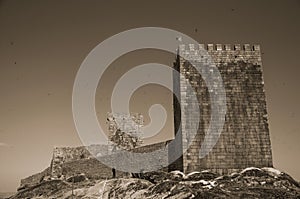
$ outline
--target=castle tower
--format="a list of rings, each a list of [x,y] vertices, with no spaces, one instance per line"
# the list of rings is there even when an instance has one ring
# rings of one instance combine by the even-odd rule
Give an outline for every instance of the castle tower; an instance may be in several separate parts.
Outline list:
[[[179,132],[181,141],[178,146],[174,146],[170,145],[169,150],[186,151],[183,155],[169,166],[169,170],[181,170],[187,173],[193,171],[199,171],[208,169],[220,173],[226,173],[252,166],[255,167],[261,167],[272,166],[272,158],[268,124],[266,102],[262,72],[262,67],[260,49],[260,45],[234,45],[233,48],[229,45],[214,44],[209,44],[205,47],[209,55],[203,55],[199,50],[205,45],[197,46],[191,45],[181,45],[178,50],[177,58],[174,64],[174,69],[184,76],[186,80],[174,76],[174,92],[178,92],[180,99],[174,99],[174,118],[175,132]],[[225,121],[222,132],[217,142],[209,154],[203,158],[199,159],[199,152],[210,122],[211,117],[209,93],[204,81],[201,76],[191,64],[196,62],[200,63],[208,60],[208,56],[212,58],[221,75],[226,94],[226,105],[227,111],[225,117]],[[191,104],[192,102],[188,92],[181,86],[187,79],[196,93],[200,113],[199,129],[190,129],[191,125],[185,123],[194,121],[186,112],[193,111]],[[194,131],[196,135],[190,146],[186,146],[187,138],[186,133],[190,130]],[[188,56],[188,60],[183,59]]]

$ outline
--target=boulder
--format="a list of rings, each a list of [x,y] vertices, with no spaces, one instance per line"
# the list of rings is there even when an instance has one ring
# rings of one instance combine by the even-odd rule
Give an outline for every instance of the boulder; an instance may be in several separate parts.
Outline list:
[[[87,179],[85,175],[86,174],[77,174],[79,175],[75,175],[67,178],[66,180],[67,182],[71,182],[76,183],[84,181]]]

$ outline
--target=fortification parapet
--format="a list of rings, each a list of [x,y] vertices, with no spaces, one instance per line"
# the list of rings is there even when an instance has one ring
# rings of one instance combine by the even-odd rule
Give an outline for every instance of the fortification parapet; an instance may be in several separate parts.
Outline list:
[[[183,44],[179,46],[178,55],[185,57],[190,61],[196,61],[203,64],[210,64],[210,57],[214,61],[216,65],[241,62],[250,63],[256,65],[261,65],[261,57],[260,46],[257,44],[253,45],[247,44],[242,45],[238,44],[233,45],[229,44],[198,44],[200,45],[191,44],[187,45]]]

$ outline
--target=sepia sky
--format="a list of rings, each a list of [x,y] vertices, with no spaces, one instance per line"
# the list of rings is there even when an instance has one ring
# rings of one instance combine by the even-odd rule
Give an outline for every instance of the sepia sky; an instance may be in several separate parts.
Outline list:
[[[83,60],[94,47],[107,38],[120,32],[133,28],[151,26],[169,28],[185,33],[201,43],[240,43],[261,44],[263,67],[274,166],[292,175],[295,179],[300,180],[300,161],[299,157],[300,147],[300,105],[299,79],[300,69],[299,61],[300,43],[300,0],[272,1],[253,0],[243,1],[234,0],[222,1],[177,1],[173,0],[131,1],[113,1],[29,0],[25,1],[9,0],[0,2],[0,152],[0,192],[15,191],[21,179],[45,169],[50,163],[53,146],[80,146],[81,142],[75,128],[72,115],[72,89],[76,74]],[[97,89],[96,106],[99,121],[105,125],[105,116],[109,108],[111,89],[120,76],[131,68],[143,63],[158,62],[171,66],[175,55],[155,50],[143,50],[125,55],[114,62],[106,72]],[[154,102],[164,105],[168,113],[167,123],[161,134],[151,140],[163,140],[168,138],[172,123],[171,110],[171,92],[160,86],[151,85],[140,88],[134,95],[129,105],[133,112],[142,112],[148,122],[147,110]]]

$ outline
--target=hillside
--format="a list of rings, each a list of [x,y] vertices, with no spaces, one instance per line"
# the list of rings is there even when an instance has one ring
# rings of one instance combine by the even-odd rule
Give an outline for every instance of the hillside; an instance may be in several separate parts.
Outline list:
[[[92,199],[101,198],[105,199],[112,198],[145,198],[149,199],[164,198],[172,199],[193,198],[272,198],[300,198],[300,185],[292,177],[285,173],[272,168],[247,168],[240,172],[222,176],[208,171],[197,172],[193,172],[186,175],[179,171],[174,171],[169,173],[163,172],[155,172],[140,174],[138,178],[118,178],[106,180],[90,180],[83,174],[76,176],[72,179],[64,180],[52,180],[43,182],[35,186],[20,191],[9,199],[31,198],[36,199],[46,199],[63,198],[67,199],[76,198]]]

